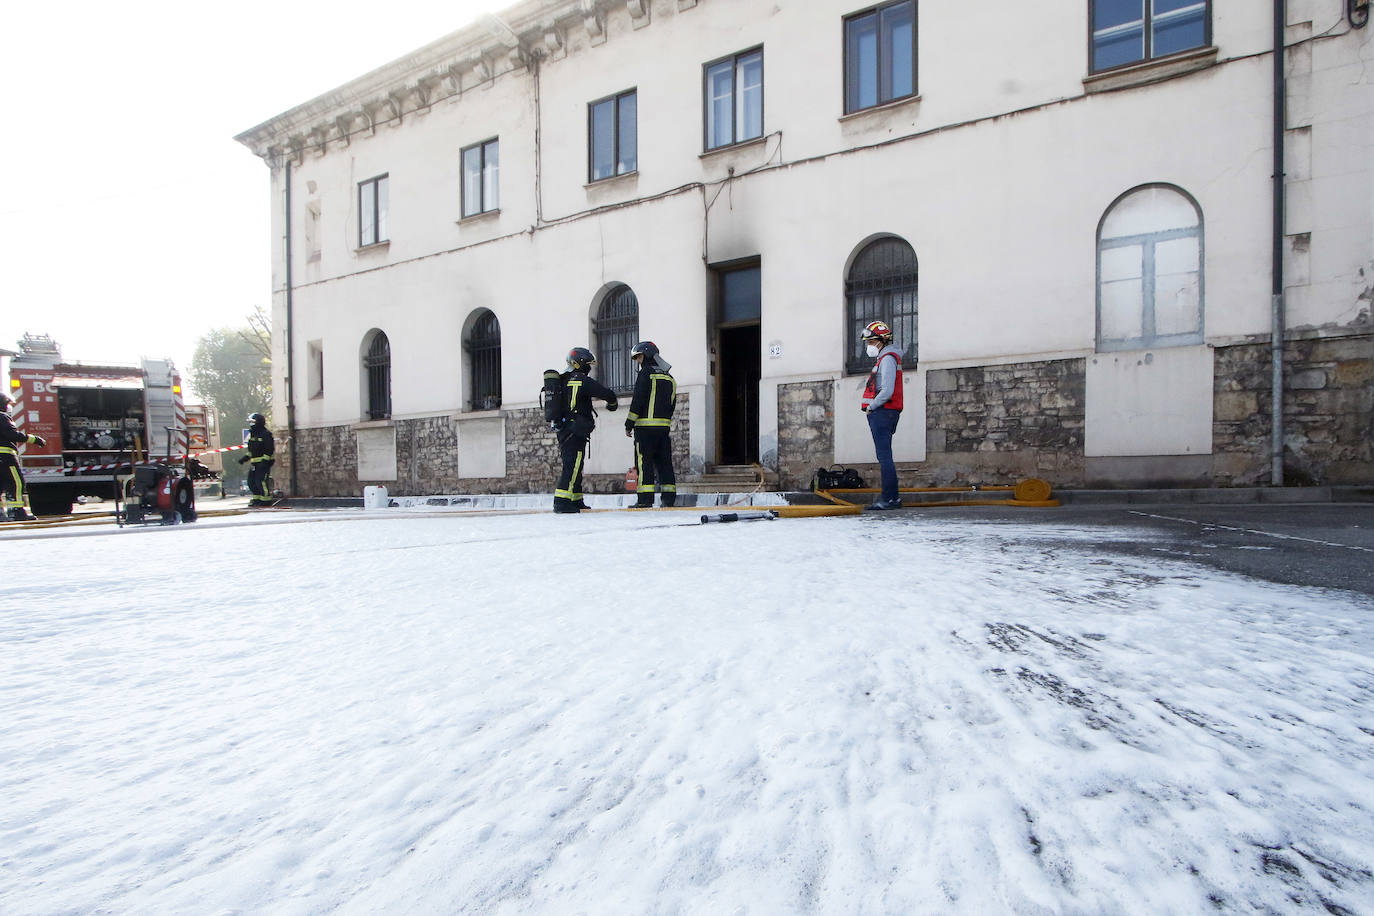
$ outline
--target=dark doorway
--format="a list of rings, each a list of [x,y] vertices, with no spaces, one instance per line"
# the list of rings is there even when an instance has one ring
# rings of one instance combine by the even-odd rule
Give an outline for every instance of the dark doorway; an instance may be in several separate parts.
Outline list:
[[[716,268],[716,289],[717,307],[715,314],[717,352],[716,367],[718,393],[718,429],[717,450],[720,465],[752,464],[759,460],[759,385],[761,374],[761,269],[757,258]]]
[[[720,463],[727,465],[752,464],[759,460],[759,385],[761,373],[761,332],[758,324],[720,330],[719,362],[720,366]]]

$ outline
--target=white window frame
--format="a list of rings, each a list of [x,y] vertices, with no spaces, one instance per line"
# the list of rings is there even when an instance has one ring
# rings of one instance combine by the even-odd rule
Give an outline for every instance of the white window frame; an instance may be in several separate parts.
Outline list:
[[[1135,187],[1118,197],[1104,213],[1098,227],[1096,265],[1096,351],[1102,352],[1196,345],[1205,342],[1205,258],[1203,213],[1193,197],[1174,185],[1153,184]],[[1161,295],[1156,255],[1161,245],[1189,238],[1196,239],[1196,308],[1194,325],[1190,330],[1160,333],[1157,326]],[[1103,314],[1103,253],[1132,249],[1140,249],[1139,299],[1141,311],[1138,335],[1105,336]],[[1192,207],[1197,219],[1192,226],[1166,227],[1103,239],[1103,231],[1112,212],[1131,196],[1147,191],[1166,191],[1175,194]]]
[[[705,151],[720,149],[761,138],[764,134],[765,112],[763,46],[753,48],[709,62],[703,66],[703,141]],[[730,76],[728,93],[712,95],[712,71],[728,64]],[[720,136],[724,125],[719,124],[715,116],[716,103],[728,97],[730,113],[728,137]],[[756,92],[758,107],[757,127],[753,128],[747,123],[750,101]],[[749,67],[756,59],[758,67],[758,82],[745,85],[744,80]]]

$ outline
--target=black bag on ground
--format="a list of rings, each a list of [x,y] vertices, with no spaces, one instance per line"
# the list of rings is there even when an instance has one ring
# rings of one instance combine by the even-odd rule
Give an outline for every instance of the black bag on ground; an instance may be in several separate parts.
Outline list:
[[[812,491],[819,490],[844,489],[862,489],[866,487],[864,480],[855,469],[834,465],[829,468],[817,468],[812,481]]]

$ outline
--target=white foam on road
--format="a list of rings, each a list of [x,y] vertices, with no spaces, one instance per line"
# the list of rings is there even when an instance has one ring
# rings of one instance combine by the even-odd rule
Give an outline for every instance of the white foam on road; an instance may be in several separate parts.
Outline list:
[[[800,519],[699,526],[668,513],[353,518],[327,524],[201,523],[148,539],[133,532],[4,541],[0,655],[0,912],[862,913],[1269,912],[1374,910],[1374,603],[1344,594],[1264,584],[1169,560],[1127,559],[1096,548],[1102,538],[1146,539],[1149,533],[925,517]]]

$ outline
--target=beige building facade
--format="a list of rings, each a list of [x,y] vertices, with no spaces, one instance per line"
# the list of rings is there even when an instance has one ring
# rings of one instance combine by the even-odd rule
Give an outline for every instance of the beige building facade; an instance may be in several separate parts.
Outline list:
[[[679,478],[688,482],[721,466],[759,464],[773,487],[804,488],[816,466],[872,464],[872,444],[857,402],[868,372],[856,331],[873,316],[892,322],[904,351],[905,408],[894,445],[903,484],[1000,483],[1037,475],[1059,487],[1374,482],[1374,44],[1345,0],[1176,0],[1142,5],[1086,0],[1050,4],[737,0],[525,0],[239,135],[269,165],[273,221],[274,425],[292,437],[287,473],[297,495],[354,496],[371,483],[401,494],[551,491],[556,451],[537,402],[542,370],[561,367],[569,347],[591,346],[604,382],[627,385],[629,344],[652,338],[673,364],[680,391],[674,436]],[[602,413],[589,458],[589,489],[615,491],[633,458],[618,415]],[[1276,11],[1282,11],[1283,72],[1275,73]]]

